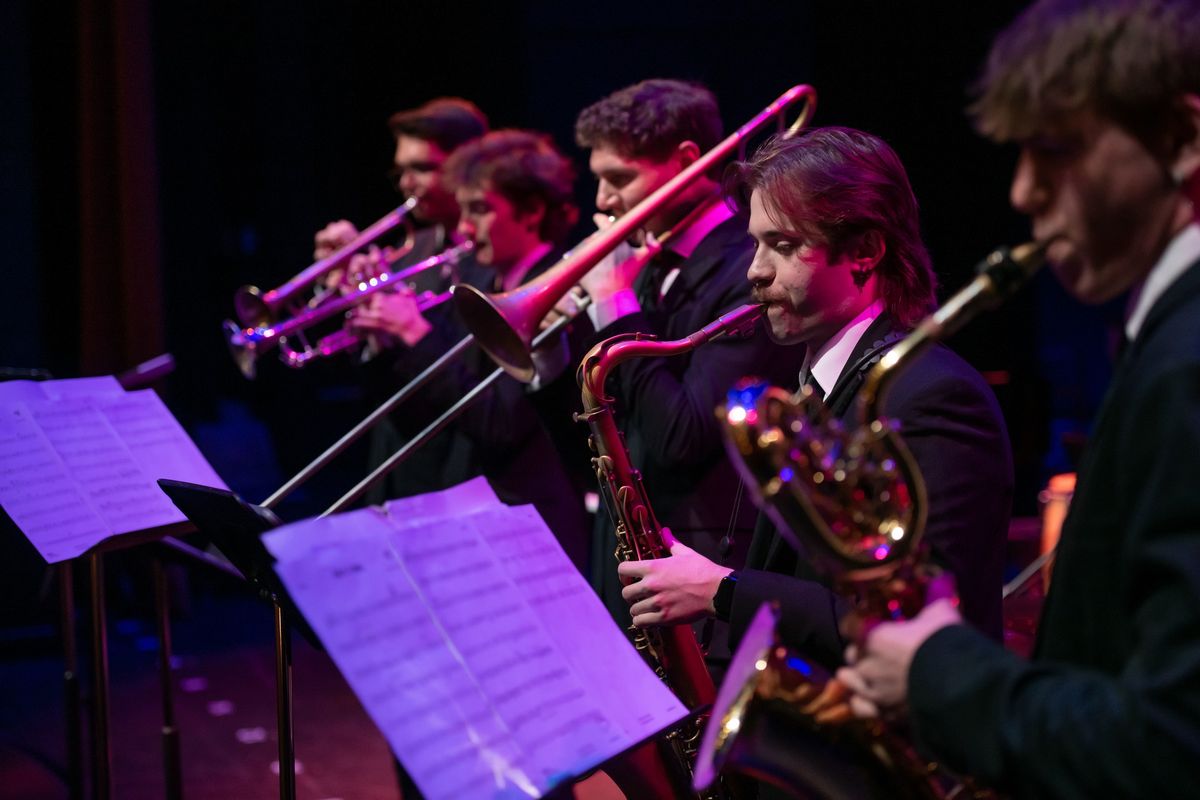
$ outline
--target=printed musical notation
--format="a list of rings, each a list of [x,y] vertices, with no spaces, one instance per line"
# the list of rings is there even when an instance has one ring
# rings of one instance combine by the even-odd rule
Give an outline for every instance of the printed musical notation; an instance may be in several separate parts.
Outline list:
[[[497,501],[481,478],[445,493],[389,503],[386,510],[370,509],[289,525],[264,535],[289,592],[406,768],[428,798],[496,798],[539,797],[560,782],[579,775],[685,717],[686,709],[645,666],[532,507],[507,507]]]
[[[49,564],[75,557],[112,535],[148,529],[185,520],[154,482],[162,477],[224,487],[223,483],[158,397],[150,390],[126,393],[112,377],[40,382],[17,381],[0,384],[0,505]]]

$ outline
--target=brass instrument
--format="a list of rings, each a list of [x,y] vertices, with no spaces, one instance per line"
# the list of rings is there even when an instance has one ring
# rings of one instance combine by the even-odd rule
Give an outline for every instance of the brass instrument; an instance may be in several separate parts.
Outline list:
[[[737,386],[723,410],[729,452],[764,510],[790,542],[832,577],[837,592],[857,599],[851,627],[873,620],[910,618],[924,606],[926,586],[936,571],[927,562],[923,540],[927,497],[920,471],[893,422],[882,415],[883,399],[896,376],[921,352],[1015,291],[1043,262],[1047,243],[1032,243],[993,252],[979,267],[979,275],[882,357],[867,376],[857,399],[857,425],[846,431],[809,389],[793,397],[777,388]],[[708,786],[721,771],[743,772],[778,784],[804,797],[859,796],[941,798],[975,794],[970,784],[953,784],[937,764],[926,763],[891,724],[851,717],[841,685],[775,641],[773,610],[763,607],[739,648],[718,698],[697,762],[696,787]]]
[[[669,551],[637,470],[631,462],[613,414],[614,399],[605,394],[605,382],[611,370],[628,359],[650,356],[667,356],[685,353],[711,340],[728,334],[747,335],[764,312],[761,305],[744,305],[685,338],[666,342],[644,334],[622,334],[595,345],[580,363],[578,377],[582,392],[583,411],[575,419],[586,422],[591,430],[592,462],[607,506],[615,524],[617,541],[616,558],[623,561],[668,557]],[[630,628],[636,648],[690,710],[711,705],[716,692],[691,626],[681,625],[650,629]],[[690,771],[695,758],[703,718],[696,717],[667,736],[673,752],[672,764]]]
[[[541,322],[559,300],[590,270],[621,243],[627,240],[667,203],[774,119],[782,126],[782,114],[794,104],[803,100],[802,112],[786,132],[791,135],[807,124],[816,108],[816,91],[809,85],[799,85],[790,89],[729,136],[614,222],[612,226],[584,241],[557,264],[538,277],[509,292],[489,295],[469,286],[454,286],[453,299],[461,317],[480,345],[497,364],[518,380],[529,383],[536,375],[530,352],[530,343]]]
[[[284,363],[294,368],[302,367],[315,357],[328,356],[344,351],[360,343],[360,337],[345,331],[338,331],[320,339],[315,346],[310,346],[302,335],[305,330],[325,320],[354,308],[378,292],[404,286],[408,280],[420,273],[453,265],[474,248],[471,242],[464,242],[396,273],[383,272],[373,277],[364,277],[350,293],[337,296],[296,313],[293,317],[279,322],[266,322],[248,327],[240,327],[228,319],[224,324],[228,344],[235,362],[246,378],[255,378],[258,357],[279,346]],[[423,312],[447,301],[450,297],[449,293],[436,294],[426,293],[418,299],[418,309]],[[300,342],[300,348],[293,347],[288,337],[296,337]]]
[[[265,292],[254,286],[244,286],[235,293],[234,303],[238,321],[246,328],[261,327],[277,321],[284,310],[306,305],[297,301],[300,294],[327,274],[343,266],[356,254],[401,224],[407,224],[409,216],[419,200],[412,196],[404,203],[365,229],[355,238],[326,257],[317,261],[277,288]],[[412,235],[410,227],[404,246],[390,255],[389,262],[394,263],[410,251],[412,246]]]

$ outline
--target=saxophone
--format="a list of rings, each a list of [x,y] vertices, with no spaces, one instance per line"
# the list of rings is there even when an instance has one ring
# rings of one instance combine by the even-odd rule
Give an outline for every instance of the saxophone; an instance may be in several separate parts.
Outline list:
[[[777,388],[744,384],[730,392],[728,405],[718,412],[725,421],[728,450],[761,506],[789,542],[831,577],[836,592],[855,598],[856,607],[842,627],[856,639],[873,620],[910,618],[923,607],[937,568],[929,563],[923,535],[927,501],[921,472],[893,422],[882,414],[883,401],[896,376],[921,352],[1015,291],[1043,262],[1047,242],[997,250],[980,263],[978,276],[884,355],[867,376],[856,400],[856,424],[848,431],[805,386],[795,397]],[[696,787],[711,785],[721,771],[742,772],[779,785],[802,797],[894,797],[926,800],[993,796],[921,757],[895,723],[853,718],[842,685],[776,640],[777,610],[766,604],[757,613],[733,659],[704,735],[695,773]]]
[[[586,422],[591,431],[590,444],[595,454],[592,461],[604,500],[616,529],[617,547],[614,555],[621,561],[669,557],[669,550],[637,469],[633,466],[614,417],[614,399],[605,394],[605,383],[611,370],[628,359],[650,356],[670,356],[684,353],[726,334],[747,335],[764,312],[761,305],[746,305],[728,313],[685,338],[666,342],[642,333],[617,335],[594,346],[582,360],[578,373],[583,409],[575,420]],[[715,688],[692,627],[684,625],[650,629],[629,628],[634,645],[646,661],[689,709],[707,709],[715,699]],[[678,768],[685,786],[689,784],[705,716],[694,716],[667,735],[672,767]]]

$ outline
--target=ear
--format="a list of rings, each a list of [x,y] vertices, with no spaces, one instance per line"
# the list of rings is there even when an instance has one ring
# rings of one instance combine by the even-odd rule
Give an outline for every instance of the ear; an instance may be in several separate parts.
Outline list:
[[[535,199],[529,208],[518,212],[516,219],[530,232],[537,233],[540,231],[546,212],[546,207],[544,202],[539,199]]]
[[[1180,143],[1170,166],[1171,175],[1179,187],[1191,185],[1193,198],[1200,192],[1200,96],[1193,94],[1186,94],[1181,99],[1184,117],[1187,123],[1185,129],[1187,133],[1184,140]]]
[[[847,252],[853,271],[864,274],[872,273],[886,254],[886,245],[882,233],[876,230],[869,230],[858,236]]]
[[[677,160],[681,170],[686,168],[696,161],[702,154],[698,144],[690,140],[685,140],[678,145],[673,155]]]

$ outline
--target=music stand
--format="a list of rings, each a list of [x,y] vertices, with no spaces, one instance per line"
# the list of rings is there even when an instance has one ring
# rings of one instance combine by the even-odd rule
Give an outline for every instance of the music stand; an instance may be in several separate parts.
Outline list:
[[[284,523],[271,510],[248,503],[231,491],[176,480],[160,479],[158,485],[200,533],[208,537],[273,607],[277,694],[277,726],[279,761],[280,798],[294,800],[296,793],[291,680],[292,654],[288,623],[296,627],[310,642],[319,647],[318,639],[290,598],[273,568],[274,559],[260,540],[261,534]]]

